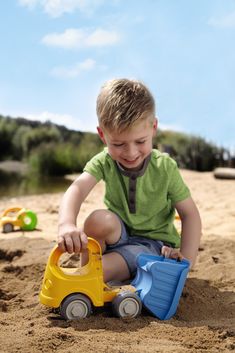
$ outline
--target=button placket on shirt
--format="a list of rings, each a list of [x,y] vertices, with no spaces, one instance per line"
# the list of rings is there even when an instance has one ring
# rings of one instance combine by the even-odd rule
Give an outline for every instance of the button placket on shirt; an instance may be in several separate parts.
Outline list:
[[[136,194],[137,178],[144,175],[146,169],[151,158],[151,154],[149,154],[149,155],[145,160],[142,169],[138,171],[128,171],[122,168],[122,167],[117,161],[116,164],[118,169],[121,174],[128,177],[129,179],[129,193],[127,197],[127,200],[130,213],[136,213]]]
[[[129,177],[129,199],[128,201],[129,205],[129,209],[131,213],[135,213],[136,211],[136,189],[137,177],[133,175]]]

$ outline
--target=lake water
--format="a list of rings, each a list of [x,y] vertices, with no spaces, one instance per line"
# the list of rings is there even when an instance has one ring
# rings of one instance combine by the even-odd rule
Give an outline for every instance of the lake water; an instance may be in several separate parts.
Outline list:
[[[33,178],[27,177],[22,177],[16,174],[5,174],[0,173],[0,198],[7,197],[12,197],[29,195],[38,194],[49,193],[64,192],[68,187],[71,183],[71,180],[66,179],[62,177],[46,177],[42,178],[32,177]]]

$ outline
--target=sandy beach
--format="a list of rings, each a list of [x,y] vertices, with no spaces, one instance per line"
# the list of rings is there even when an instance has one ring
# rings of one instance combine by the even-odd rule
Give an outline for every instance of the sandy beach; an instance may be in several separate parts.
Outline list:
[[[66,322],[49,309],[41,305],[38,298],[46,263],[51,249],[55,245],[59,204],[62,194],[48,194],[7,199],[0,199],[0,213],[7,207],[18,205],[31,209],[37,213],[39,222],[36,231],[24,233],[18,230],[8,234],[0,233],[0,353],[14,353],[18,352],[31,353],[47,352],[72,353],[78,352],[135,353],[172,352],[176,353],[231,352],[235,350],[235,202],[235,180],[223,180],[215,179],[212,173],[201,173],[182,170],[182,175],[189,186],[193,197],[200,211],[203,224],[203,234],[196,266],[189,274],[175,317],[167,321],[161,321],[144,311],[139,318],[131,320],[124,320],[113,317],[109,309],[98,310],[89,318],[74,322]],[[82,206],[78,222],[82,223],[85,218],[92,210],[103,207],[103,197],[104,185],[100,182]]]

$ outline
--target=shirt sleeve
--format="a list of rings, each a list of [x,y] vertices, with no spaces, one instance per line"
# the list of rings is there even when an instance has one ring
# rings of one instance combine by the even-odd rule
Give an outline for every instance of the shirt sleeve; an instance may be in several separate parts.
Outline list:
[[[90,161],[87,162],[83,170],[83,171],[88,173],[95,177],[98,183],[102,178],[104,181],[104,170],[102,161],[103,159],[103,152],[101,152],[93,157]]]
[[[169,184],[168,193],[169,197],[171,200],[173,205],[178,202],[186,199],[191,196],[189,188],[188,188],[183,179],[176,163],[173,159],[170,158],[171,163],[171,166],[169,174]]]

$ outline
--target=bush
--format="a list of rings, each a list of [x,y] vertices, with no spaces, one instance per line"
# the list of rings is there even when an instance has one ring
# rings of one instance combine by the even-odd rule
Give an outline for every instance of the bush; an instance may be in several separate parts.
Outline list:
[[[90,141],[90,143],[84,139],[83,143],[78,146],[69,143],[53,144],[55,143],[46,144],[42,144],[37,148],[32,151],[30,155],[29,160],[30,171],[37,174],[41,175],[56,176],[61,176],[66,174],[78,172],[82,172],[83,169],[87,161],[94,155],[100,151],[100,146],[98,146],[94,143]]]
[[[218,147],[205,141],[205,140],[201,138],[196,136],[192,136],[181,133],[169,131],[161,131],[155,140],[155,143],[161,151],[169,153],[177,162],[180,167],[183,168],[200,171],[210,171],[214,169],[220,162],[223,157],[224,149]]]
[[[55,145],[51,144],[42,144],[40,147],[32,151],[29,158],[29,162],[30,172],[43,176],[60,176],[65,174],[69,172],[70,171],[68,166],[67,163],[63,163],[63,159],[59,158],[58,157],[58,149],[55,148]]]
[[[16,130],[17,130],[17,126],[16,123],[13,123],[9,124],[9,119],[7,118],[5,119],[0,119],[0,160],[3,160],[12,159],[12,158],[14,154],[14,150],[12,141],[12,137],[13,137]]]

